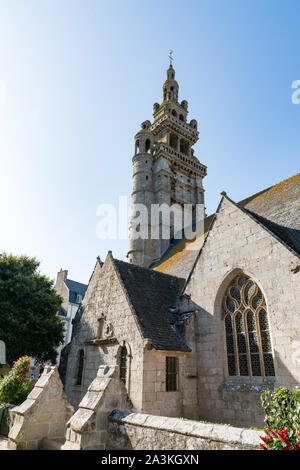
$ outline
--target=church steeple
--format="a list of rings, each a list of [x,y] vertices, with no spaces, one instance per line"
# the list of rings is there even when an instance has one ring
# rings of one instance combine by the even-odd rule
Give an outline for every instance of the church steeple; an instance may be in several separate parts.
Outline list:
[[[196,204],[204,204],[204,190],[202,181],[206,174],[206,166],[202,164],[194,154],[193,145],[198,141],[199,135],[196,119],[187,122],[188,108],[188,103],[185,99],[179,103],[178,98],[179,85],[175,79],[175,72],[172,62],[173,58],[170,51],[170,64],[167,70],[167,78],[163,85],[163,100],[161,104],[156,102],[153,106],[153,123],[147,120],[141,124],[141,128],[135,136],[135,153],[132,160],[134,169],[133,174],[132,208],[130,228],[130,240],[128,256],[130,262],[141,266],[148,267],[160,258],[169,245],[171,239],[179,234],[173,220],[165,220],[159,217],[155,220],[151,217],[153,205],[158,205],[159,207],[176,205],[184,208],[184,204],[190,204],[195,213]],[[141,204],[147,207],[148,216],[142,218],[138,208],[136,207]],[[157,230],[158,236],[151,236]],[[147,237],[141,235],[147,233]]]
[[[179,86],[176,80],[175,79],[175,71],[172,65],[172,63],[170,63],[170,65],[167,71],[167,79],[164,84],[163,87],[163,101],[173,101],[178,102],[178,94]]]

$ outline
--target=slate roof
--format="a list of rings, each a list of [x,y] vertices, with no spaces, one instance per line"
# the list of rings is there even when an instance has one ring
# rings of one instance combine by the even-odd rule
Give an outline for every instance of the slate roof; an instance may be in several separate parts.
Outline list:
[[[72,303],[79,303],[76,301],[76,297],[78,293],[79,294],[83,297],[87,288],[87,285],[79,282],[68,279],[66,279],[65,283],[69,290],[69,302]]]
[[[242,207],[258,221],[272,232],[289,247],[300,255],[300,173],[295,175],[249,197],[239,202],[238,205]],[[168,248],[161,258],[159,262],[153,265],[152,268],[161,272],[166,272],[178,276],[187,278],[195,262],[196,258],[215,215],[214,213],[205,219],[204,224],[204,235],[193,241],[179,240]]]
[[[119,260],[113,259],[113,261],[131,305],[134,311],[140,329],[144,338],[150,338],[154,348],[160,350],[185,351],[190,351],[191,349],[186,343],[176,327],[176,321],[175,316],[172,312],[172,307],[175,307],[181,290],[184,284],[184,279],[168,275],[149,269],[144,268],[124,262]]]

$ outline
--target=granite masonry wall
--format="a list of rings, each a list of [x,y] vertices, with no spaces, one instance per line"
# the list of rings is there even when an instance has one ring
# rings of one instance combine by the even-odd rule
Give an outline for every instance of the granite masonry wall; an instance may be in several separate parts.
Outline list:
[[[197,359],[195,339],[195,316],[192,314],[185,324],[186,335],[185,336],[187,344],[193,348],[191,352],[162,351],[145,349],[144,355],[143,402],[143,406],[141,410],[144,413],[173,417],[182,417],[190,419],[198,419],[197,373]],[[166,391],[166,357],[170,356],[178,358],[178,378],[177,391]]]
[[[9,431],[9,450],[38,450],[43,439],[46,438],[60,441],[65,439],[66,425],[67,421],[74,412],[73,408],[68,402],[56,367],[45,367],[43,373],[26,400],[19,406],[14,408],[9,412],[14,414],[13,424]]]
[[[118,367],[100,366],[96,377],[90,385],[86,394],[80,403],[78,409],[68,422],[66,434],[66,440],[61,450],[100,450],[106,448],[107,432],[107,417],[113,408],[119,408],[125,409],[131,406],[124,383],[119,380]]]

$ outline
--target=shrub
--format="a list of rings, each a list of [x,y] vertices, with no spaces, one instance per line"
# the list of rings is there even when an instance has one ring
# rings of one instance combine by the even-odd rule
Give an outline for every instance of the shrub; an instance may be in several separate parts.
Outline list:
[[[23,356],[13,363],[13,367],[9,373],[1,380],[0,385],[0,404],[10,404],[19,405],[25,400],[32,389],[35,381],[28,380],[28,373],[30,369],[31,357]]]
[[[300,387],[290,390],[284,387],[280,387],[273,390],[272,392],[268,391],[261,395],[261,400],[265,415],[265,421],[266,425],[264,429],[265,433],[265,437],[260,436],[264,444],[261,444],[261,448],[265,450],[300,450]]]

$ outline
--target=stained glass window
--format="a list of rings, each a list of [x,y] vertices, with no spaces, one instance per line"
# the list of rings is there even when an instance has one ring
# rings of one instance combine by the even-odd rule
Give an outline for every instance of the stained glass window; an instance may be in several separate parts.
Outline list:
[[[259,321],[261,338],[263,358],[266,375],[273,376],[275,375],[271,346],[270,336],[269,332],[267,314],[264,308],[259,311]]]
[[[227,351],[228,365],[229,375],[236,375],[235,356],[234,339],[233,334],[232,321],[230,315],[227,314],[225,318],[226,340]]]
[[[260,289],[257,284],[244,274],[237,275],[226,290],[223,301],[223,309],[225,328],[227,359],[228,371],[229,375],[253,376],[274,376],[275,374],[271,343],[265,299]]]

